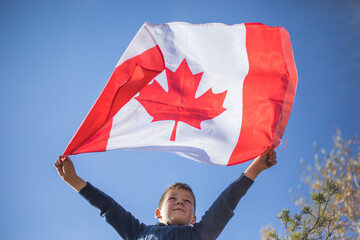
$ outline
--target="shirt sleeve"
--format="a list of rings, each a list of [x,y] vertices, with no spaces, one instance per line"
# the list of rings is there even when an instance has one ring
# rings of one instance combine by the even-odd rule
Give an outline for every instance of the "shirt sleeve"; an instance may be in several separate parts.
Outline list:
[[[246,193],[254,181],[243,174],[226,188],[219,196],[212,205],[205,213],[200,222],[194,225],[194,227],[198,228],[205,240],[206,239],[216,239],[220,234],[228,222],[234,214],[234,211],[237,205],[240,200]]]
[[[146,225],[138,221],[131,213],[127,211],[115,201],[110,197],[89,183],[85,187],[78,192],[83,197],[92,205],[100,210],[100,215],[105,218],[106,222],[107,222],[120,234],[123,239],[136,239],[139,233],[144,229]]]

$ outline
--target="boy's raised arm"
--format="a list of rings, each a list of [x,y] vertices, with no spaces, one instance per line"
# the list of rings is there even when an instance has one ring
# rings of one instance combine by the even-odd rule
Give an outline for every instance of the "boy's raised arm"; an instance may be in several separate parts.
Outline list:
[[[276,152],[272,149],[274,148],[270,147],[267,149],[254,160],[244,173],[247,177],[253,180],[257,179],[256,178],[262,171],[267,169],[271,167],[277,163],[276,158]]]
[[[70,158],[68,157],[63,161],[62,162],[61,157],[60,157],[55,161],[54,165],[57,169],[59,176],[69,185],[74,189],[79,192],[83,187],[85,187],[87,183],[81,178],[76,174],[75,168]]]

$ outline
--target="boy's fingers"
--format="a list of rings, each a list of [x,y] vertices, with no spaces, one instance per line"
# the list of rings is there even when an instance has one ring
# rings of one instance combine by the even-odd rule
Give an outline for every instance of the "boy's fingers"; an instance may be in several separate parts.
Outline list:
[[[272,161],[271,164],[271,166],[273,166],[277,164],[277,161]]]
[[[266,165],[267,163],[268,167],[270,167],[275,166],[273,165],[277,164],[276,157],[276,153],[273,148],[274,147],[270,147],[262,154],[266,154],[267,152]]]
[[[61,156],[60,156],[56,159],[55,163],[61,163]]]
[[[274,149],[272,147],[271,150],[268,154],[268,157],[271,158],[276,158],[276,153]]]
[[[263,159],[267,162],[272,158],[273,154],[274,151],[272,146],[270,147],[269,147],[264,151],[263,152],[261,155]]]
[[[267,147],[269,148],[265,149],[261,155],[268,155],[273,149],[273,147]]]
[[[276,159],[275,161],[266,161],[266,162],[269,168],[270,167],[271,167],[277,164],[277,163]]]
[[[271,161],[267,160],[266,163],[267,166],[270,167],[273,165]]]
[[[54,164],[55,167],[57,167],[61,166],[61,161],[58,160],[60,159],[57,159]]]
[[[64,166],[69,167],[73,165],[72,162],[68,156],[62,163]]]
[[[276,158],[276,153],[274,151],[269,154],[269,159],[271,160],[275,160]]]

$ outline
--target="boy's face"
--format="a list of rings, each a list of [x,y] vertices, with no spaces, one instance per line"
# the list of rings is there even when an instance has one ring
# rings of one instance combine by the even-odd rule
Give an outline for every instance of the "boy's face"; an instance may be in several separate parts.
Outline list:
[[[178,226],[194,224],[196,222],[196,218],[194,210],[194,200],[192,194],[186,190],[182,189],[173,189],[167,193],[163,202],[161,208],[156,209],[155,213],[155,217],[158,218],[159,222],[166,224],[168,224],[168,222],[173,225],[180,225]]]

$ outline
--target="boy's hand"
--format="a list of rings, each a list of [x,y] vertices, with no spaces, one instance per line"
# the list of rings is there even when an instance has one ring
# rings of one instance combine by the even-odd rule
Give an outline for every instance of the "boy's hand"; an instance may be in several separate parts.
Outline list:
[[[276,153],[271,146],[259,155],[246,170],[244,173],[245,175],[253,180],[264,170],[269,168],[273,166],[277,163],[276,158]]]
[[[73,164],[69,157],[66,157],[64,161],[61,160],[61,156],[55,161],[54,165],[57,169],[59,175],[63,180],[67,182],[72,179],[73,179],[77,176],[74,165]]]
[[[60,177],[67,183],[77,191],[79,191],[84,187],[86,186],[86,182],[79,177],[76,173],[75,168],[70,158],[68,157],[63,161],[61,160],[61,156],[55,161],[54,165],[56,168]]]
[[[266,169],[271,167],[277,163],[276,158],[276,153],[272,147],[271,147],[267,149],[256,158],[253,163],[260,171],[262,171]]]

